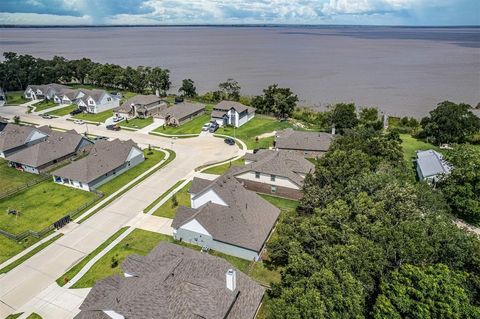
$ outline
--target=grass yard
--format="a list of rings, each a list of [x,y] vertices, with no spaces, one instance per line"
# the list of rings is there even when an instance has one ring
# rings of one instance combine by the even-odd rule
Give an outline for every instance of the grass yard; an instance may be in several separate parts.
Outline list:
[[[73,111],[78,108],[78,106],[74,104],[72,104],[62,108],[52,111],[46,113],[49,115],[56,116],[64,116],[69,114]]]
[[[275,206],[276,206],[283,212],[289,211],[293,211],[297,208],[298,204],[298,201],[293,200],[274,196],[262,194],[257,194],[260,196]]]
[[[258,143],[255,140],[256,137],[262,134],[281,130],[286,128],[293,127],[293,125],[286,121],[280,121],[274,118],[260,115],[256,115],[254,118],[239,128],[235,128],[235,135],[233,127],[227,127],[219,128],[216,133],[225,135],[234,136],[246,143],[248,149],[263,148],[267,148],[273,145],[273,137],[261,138]]]
[[[58,104],[52,101],[46,100],[44,100],[40,102],[35,104],[35,112],[40,112],[50,108],[58,106]]]
[[[176,211],[179,206],[183,206],[190,207],[190,195],[188,191],[191,186],[192,182],[189,182],[180,190],[166,202],[153,213],[153,215],[162,217],[171,218],[175,218]],[[174,199],[176,197],[177,205],[174,204]]]
[[[111,110],[107,110],[96,114],[86,113],[76,114],[78,115],[73,116],[73,118],[88,121],[103,123],[109,118],[113,116],[113,111]]]
[[[28,183],[33,183],[43,178],[42,176],[35,174],[31,174],[19,171],[13,168],[8,166],[7,161],[0,158],[0,174],[1,178],[0,187],[0,194],[7,192],[22,186]]]
[[[15,319],[21,316],[23,313],[19,313],[15,314],[11,314],[8,316],[4,318],[6,319]]]
[[[112,242],[128,229],[128,227],[123,227],[110,237],[93,251],[84,258],[78,263],[71,268],[63,275],[59,278],[56,281],[59,286],[63,286],[79,272],[91,259],[99,253]]]
[[[402,146],[405,160],[409,163],[414,159],[416,155],[415,156],[417,150],[424,150],[433,149],[437,151],[440,151],[439,147],[438,147],[434,145],[417,139],[408,134],[400,134],[400,137],[402,141]]]
[[[165,197],[171,192],[175,189],[186,180],[181,180],[176,183],[169,189],[157,198],[157,199],[144,209],[144,213],[147,213],[157,204]]]
[[[96,194],[56,184],[49,179],[23,191],[16,193],[12,196],[0,200],[0,228],[14,234],[18,234],[29,230],[40,231],[54,222],[83,205],[95,199],[97,195]],[[19,216],[9,215],[6,213],[8,209],[15,209],[21,212]]]
[[[230,162],[221,165],[210,168],[202,172],[205,173],[212,174],[221,175],[230,169],[231,167],[236,166],[241,166],[245,165],[245,162],[243,157],[232,161],[228,161]]]
[[[24,91],[12,91],[7,93],[6,94],[6,105],[19,105],[31,101],[24,98]]]
[[[2,263],[14,256],[35,243],[39,240],[33,237],[29,237],[21,242],[17,242],[6,237],[0,234],[0,263]]]
[[[42,319],[42,317],[36,313],[32,313],[25,319]]]
[[[140,129],[145,127],[151,124],[153,124],[154,121],[152,117],[145,118],[147,119],[136,118],[128,120],[128,124],[126,120],[118,124],[121,125],[119,126],[126,127]]]

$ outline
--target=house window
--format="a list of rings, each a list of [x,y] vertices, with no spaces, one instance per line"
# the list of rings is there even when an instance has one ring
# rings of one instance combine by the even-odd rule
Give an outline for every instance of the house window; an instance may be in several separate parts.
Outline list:
[[[260,172],[255,172],[255,178],[260,179]]]
[[[276,176],[275,175],[271,175],[271,181],[274,182],[275,182]]]
[[[94,101],[93,100],[89,100],[89,103],[90,105],[94,105]]]
[[[276,193],[276,186],[271,186],[271,193]]]
[[[112,99],[111,98],[107,98],[107,100],[109,103]]]

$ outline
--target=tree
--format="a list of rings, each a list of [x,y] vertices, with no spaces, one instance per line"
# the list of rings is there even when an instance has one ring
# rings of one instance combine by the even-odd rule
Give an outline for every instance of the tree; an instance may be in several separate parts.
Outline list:
[[[358,123],[356,112],[355,104],[351,103],[349,104],[343,103],[339,103],[334,106],[330,114],[330,125],[334,126],[338,132],[342,134],[346,130],[355,127]]]
[[[469,292],[466,288],[467,277],[465,273],[457,272],[453,271],[446,266],[441,264],[424,267],[413,266],[408,264],[403,266],[398,270],[394,271],[386,278],[382,282],[380,286],[381,293],[377,298],[373,311],[374,318],[462,318],[478,318],[480,315],[480,308],[473,305],[469,296]]]
[[[178,90],[181,95],[188,98],[192,98],[196,96],[197,95],[196,90],[196,88],[192,79],[185,79],[182,81],[182,85]]]
[[[158,67],[155,67],[150,70],[148,77],[148,82],[150,86],[154,91],[158,90],[162,96],[165,96],[170,88],[171,83],[170,80],[170,71],[167,69],[162,69]]]
[[[298,97],[292,93],[292,91],[288,88],[279,88],[277,84],[274,84],[263,90],[263,96],[257,96],[253,98],[251,103],[253,107],[255,107],[259,113],[268,114],[274,114],[279,118],[285,119],[291,116],[295,110],[296,104],[298,101]]]
[[[450,174],[441,179],[438,185],[445,197],[452,211],[455,215],[473,223],[480,223],[480,147],[468,145],[457,145],[451,150],[446,153],[446,159],[453,166]]]
[[[480,131],[480,118],[479,118],[471,112],[472,106],[463,103],[457,104],[449,101],[445,101],[438,104],[438,106],[431,112],[429,117],[425,117],[420,121],[423,129],[421,136],[438,145],[446,143],[465,143],[468,137]]]
[[[226,99],[234,101],[238,101],[240,98],[240,92],[241,88],[238,82],[231,78],[230,78],[225,82],[219,83],[219,87],[222,92],[223,92]]]

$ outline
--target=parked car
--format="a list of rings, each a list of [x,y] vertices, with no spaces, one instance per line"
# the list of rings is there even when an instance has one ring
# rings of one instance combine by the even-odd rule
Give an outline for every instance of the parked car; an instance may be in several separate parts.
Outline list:
[[[219,128],[219,124],[216,122],[211,122],[211,124],[209,128],[209,132],[212,133],[213,133]]]
[[[44,119],[51,119],[54,118],[50,115],[46,114],[42,114],[41,117]]]
[[[230,138],[226,138],[225,140],[224,138],[224,142],[229,145],[235,145],[235,143],[234,139]]]
[[[211,125],[211,123],[205,123],[202,127],[202,131],[208,131]]]
[[[117,116],[119,117],[114,117],[113,120],[114,124],[115,123],[119,122],[125,119],[123,116]]]
[[[102,136],[96,136],[94,139],[94,141],[103,140],[108,140],[108,137]]]
[[[77,109],[73,110],[71,113],[70,111],[70,115],[74,116],[75,115],[82,113],[82,110],[80,109]]]
[[[177,97],[179,96],[175,97],[175,104],[176,104],[184,102],[184,98],[182,97]]]
[[[78,120],[74,120],[74,123],[77,124],[82,125],[86,123],[82,120],[76,119]]]
[[[111,125],[107,125],[107,129],[110,130],[117,131],[121,130],[120,126],[116,125],[117,124],[113,124]]]

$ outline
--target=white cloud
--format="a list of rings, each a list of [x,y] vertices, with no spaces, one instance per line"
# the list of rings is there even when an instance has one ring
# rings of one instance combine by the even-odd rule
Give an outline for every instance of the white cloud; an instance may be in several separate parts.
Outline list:
[[[92,19],[88,16],[77,17],[73,16],[66,16],[46,14],[28,13],[10,13],[0,12],[0,23],[7,25],[88,25],[92,24]]]

